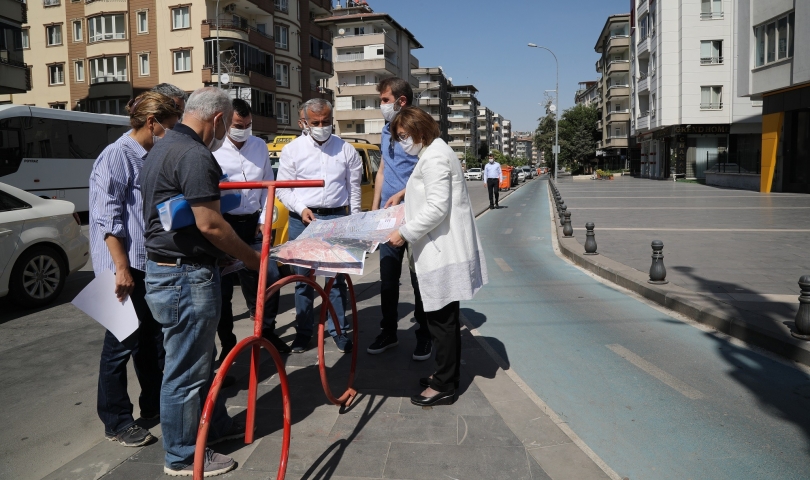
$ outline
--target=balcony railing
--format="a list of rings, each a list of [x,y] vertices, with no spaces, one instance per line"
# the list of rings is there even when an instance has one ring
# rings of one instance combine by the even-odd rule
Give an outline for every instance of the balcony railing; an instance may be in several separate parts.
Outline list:
[[[703,110],[720,110],[724,107],[722,102],[719,103],[701,103],[700,105],[700,109]]]
[[[230,21],[224,21],[220,20],[219,23],[218,28],[226,30],[239,30],[248,33],[253,32],[268,39],[273,40],[273,35],[261,31],[256,28],[245,23],[238,23]],[[209,25],[213,29],[217,29],[217,20],[215,19],[204,19],[203,24]]]
[[[649,116],[649,110],[643,110],[645,111],[640,111],[637,117],[638,118],[644,118],[648,116]]]
[[[127,82],[127,74],[110,74],[108,75],[104,75],[95,77],[91,77],[90,82],[92,84],[104,83],[117,82]]]
[[[643,80],[647,78],[648,78],[648,73],[643,71],[639,73],[639,77],[638,78],[639,80]]]
[[[714,56],[710,57],[701,57],[700,61],[701,65],[722,64],[723,62],[723,57],[721,56]]]
[[[615,114],[625,114],[629,113],[629,109],[625,109],[621,110],[613,110],[608,112],[608,116]]]
[[[721,19],[725,16],[723,12],[702,12],[700,15],[701,20],[706,20]]]
[[[365,54],[361,53],[354,54],[339,54],[334,58],[334,62],[338,63],[343,62],[347,62],[369,60],[382,60],[382,57],[378,57],[366,58]],[[385,56],[386,61],[396,65],[396,59]]]

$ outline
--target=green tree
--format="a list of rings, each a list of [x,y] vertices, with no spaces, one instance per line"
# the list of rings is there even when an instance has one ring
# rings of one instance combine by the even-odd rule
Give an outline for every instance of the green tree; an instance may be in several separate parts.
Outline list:
[[[555,115],[552,113],[538,119],[539,123],[533,139],[534,147],[539,152],[543,152],[547,164],[553,164],[553,157],[552,148],[554,144],[555,130]]]
[[[466,162],[466,169],[483,166],[480,160],[472,151],[466,151],[462,157],[462,161]]]
[[[597,137],[597,131],[596,127],[598,119],[597,109],[592,106],[587,106],[580,104],[566,110],[562,114],[559,127],[559,136],[560,146],[559,163],[574,171],[591,159],[595,157]]]
[[[482,141],[479,147],[477,153],[478,153],[478,157],[482,162],[488,156],[489,152],[489,146],[487,142],[486,141]]]

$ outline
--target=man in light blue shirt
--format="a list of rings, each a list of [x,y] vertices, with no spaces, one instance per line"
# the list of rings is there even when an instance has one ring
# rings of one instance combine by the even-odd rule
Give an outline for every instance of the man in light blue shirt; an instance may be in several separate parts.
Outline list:
[[[396,205],[402,202],[406,185],[418,160],[417,156],[406,154],[398,142],[392,141],[389,124],[400,108],[413,104],[413,92],[409,83],[401,78],[392,77],[384,79],[376,88],[380,94],[381,108],[386,124],[382,129],[381,146],[383,160],[376,176],[372,210]],[[398,345],[397,332],[398,319],[399,283],[403,260],[407,246],[394,247],[384,242],[380,247],[381,307],[383,317],[380,324],[381,332],[366,351],[371,354],[378,354]],[[421,300],[417,278],[412,268],[410,272],[412,286],[414,290],[416,309],[414,315],[419,326],[416,332],[417,343],[412,359],[419,361],[427,360],[432,354],[432,342]]]
[[[494,155],[490,154],[488,157],[488,164],[484,167],[483,178],[487,185],[490,204],[490,209],[495,209],[499,208],[498,202],[499,198],[499,186],[503,176],[502,170],[500,164],[494,160]]]

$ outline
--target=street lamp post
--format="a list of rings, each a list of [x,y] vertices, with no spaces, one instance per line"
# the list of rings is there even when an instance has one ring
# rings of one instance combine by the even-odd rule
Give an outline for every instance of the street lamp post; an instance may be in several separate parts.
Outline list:
[[[219,36],[220,32],[219,23],[219,0],[216,0],[216,12],[215,10],[216,17],[216,46],[217,60],[217,79],[218,77],[217,86],[219,88],[221,88],[221,78],[220,45]]]
[[[555,59],[556,69],[555,99],[555,144],[553,148],[554,150],[554,178],[556,179],[558,172],[558,160],[559,146],[558,142],[559,122],[559,65],[558,60],[553,51],[546,47],[540,46],[533,43],[528,43],[528,46],[534,48],[540,48],[549,51]]]

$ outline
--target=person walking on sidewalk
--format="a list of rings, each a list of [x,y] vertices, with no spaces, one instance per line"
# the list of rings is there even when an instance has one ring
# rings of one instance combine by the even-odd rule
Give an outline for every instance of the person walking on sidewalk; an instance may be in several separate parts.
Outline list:
[[[278,189],[278,199],[289,209],[289,240],[295,240],[311,222],[321,219],[334,219],[361,211],[361,182],[363,165],[355,148],[332,133],[333,120],[331,103],[321,98],[313,98],[304,103],[299,112],[300,122],[305,134],[290,142],[281,150],[278,180],[325,180],[324,188]],[[295,287],[296,323],[296,336],[291,345],[293,353],[301,353],[307,350],[314,331],[314,288],[300,281]],[[344,353],[351,352],[353,345],[346,332],[349,327],[344,311],[348,301],[348,289],[343,274],[338,274],[329,296],[338,319],[333,319],[329,313],[326,328],[339,350]],[[297,274],[306,275],[310,269],[302,267],[294,267]],[[339,322],[342,333],[338,336],[333,321]]]
[[[94,164],[89,181],[90,213],[89,229],[93,267],[96,275],[108,270],[115,273],[115,294],[121,302],[129,297],[140,323],[137,330],[123,341],[119,341],[110,331],[105,332],[99,368],[97,403],[98,415],[104,425],[106,438],[129,447],[140,447],[156,440],[149,431],[139,426],[133,417],[133,406],[127,392],[127,364],[131,356],[141,389],[139,398],[140,416],[145,419],[157,419],[160,415],[160,392],[163,374],[163,337],[160,325],[153,317],[145,300],[145,278],[146,256],[143,233],[142,200],[139,176],[145,157],[157,140],[176,124],[181,113],[174,100],[159,93],[145,92],[127,104],[132,130],[104,149]]]
[[[259,138],[252,135],[252,112],[250,106],[245,100],[236,98],[232,101],[233,111],[232,123],[222,147],[213,154],[229,181],[274,181],[274,176],[266,143]],[[256,270],[242,269],[236,272],[223,276],[221,281],[222,293],[222,306],[217,332],[222,346],[219,361],[223,361],[236,344],[237,339],[233,332],[234,324],[232,304],[234,285],[234,277],[238,276],[240,284],[251,318],[255,318],[259,274]],[[267,189],[248,189],[241,191],[241,206],[222,215],[243,242],[250,244],[255,244],[265,221]],[[280,293],[276,292],[271,298],[266,299],[263,322],[262,336],[269,340],[281,354],[289,353],[291,348],[274,333]],[[270,269],[267,285],[272,285],[279,277],[276,263],[272,261],[267,263]]]
[[[436,123],[429,114],[416,107],[404,107],[390,124],[390,130],[405,152],[420,157],[406,186],[405,205],[405,224],[390,235],[388,242],[393,246],[402,246],[407,241],[411,248],[410,254],[421,288],[421,299],[435,347],[437,368],[433,375],[419,380],[425,391],[411,397],[412,404],[423,406],[450,404],[455,403],[460,376],[460,300],[470,300],[487,282],[486,263],[479,238],[463,172],[455,152],[439,137],[440,133]]]
[[[503,176],[502,170],[500,164],[496,162],[493,155],[489,153],[487,165],[484,168],[483,178],[487,185],[488,193],[489,195],[490,209],[495,209],[499,208],[498,202],[499,198],[499,186]]]
[[[171,476],[191,476],[198,428],[202,408],[213,378],[216,331],[220,316],[221,292],[218,261],[227,254],[244,262],[248,269],[259,270],[260,254],[242,240],[221,215],[219,181],[223,173],[211,152],[218,150],[225,140],[233,109],[230,98],[226,91],[213,87],[197,89],[189,98],[183,119],[150,152],[141,174],[147,257],[146,300],[153,314],[162,326],[166,353],[161,398],[161,423],[165,456],[164,472]],[[182,194],[191,207],[196,223],[173,231],[164,231],[158,214],[157,205]],[[208,444],[244,436],[245,425],[230,418],[225,409],[224,398],[220,396],[212,414]],[[204,476],[220,475],[235,468],[234,459],[207,448],[204,454]]]
[[[400,204],[408,181],[418,160],[417,156],[406,153],[398,142],[392,140],[389,128],[391,122],[401,108],[412,105],[413,91],[408,81],[395,77],[389,77],[380,82],[376,89],[380,93],[381,110],[386,122],[381,134],[382,160],[376,176],[374,196],[372,210]],[[367,350],[368,354],[378,354],[398,345],[397,330],[400,281],[403,259],[407,249],[407,245],[396,247],[385,243],[380,245],[380,266],[382,319],[380,323],[381,332]],[[411,284],[414,292],[416,308],[414,316],[418,325],[416,332],[417,344],[412,356],[414,360],[421,361],[429,359],[432,352],[432,342],[421,300],[418,281],[414,269],[409,267]]]

